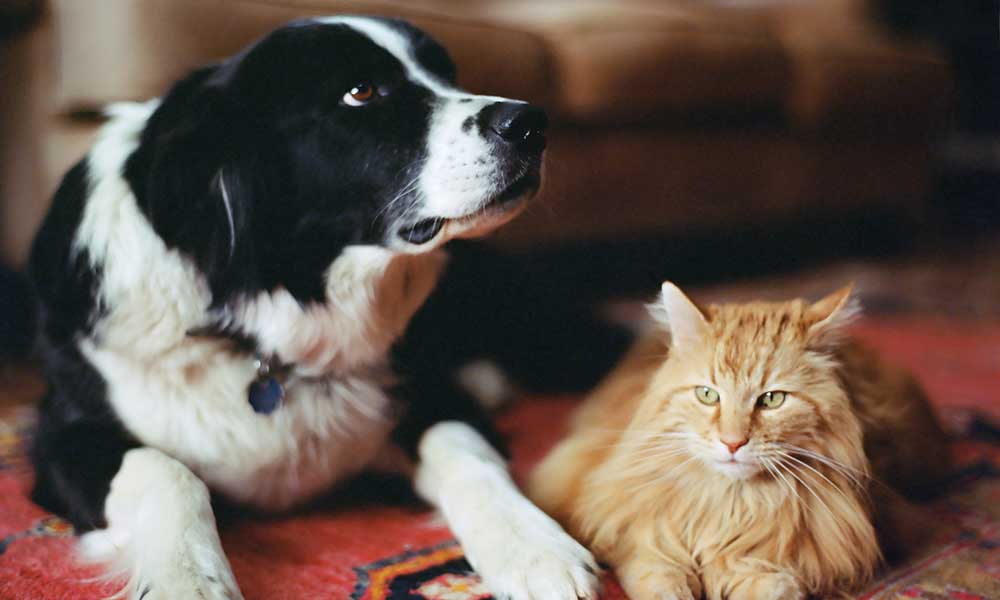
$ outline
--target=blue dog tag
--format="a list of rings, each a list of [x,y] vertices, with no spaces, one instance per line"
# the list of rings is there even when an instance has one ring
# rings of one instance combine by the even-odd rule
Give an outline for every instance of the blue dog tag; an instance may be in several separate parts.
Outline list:
[[[249,388],[249,402],[255,412],[262,414],[270,414],[280,407],[284,394],[284,389],[280,382],[274,377],[268,377],[263,379],[259,379],[252,382]]]

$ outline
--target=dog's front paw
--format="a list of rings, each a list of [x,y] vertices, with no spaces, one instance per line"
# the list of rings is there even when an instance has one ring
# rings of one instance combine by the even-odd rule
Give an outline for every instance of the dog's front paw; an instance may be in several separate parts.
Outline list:
[[[205,600],[243,600],[243,596],[234,582],[226,581],[224,577],[216,574],[194,572],[186,570],[175,572],[167,570],[149,578],[145,578],[137,582],[132,597],[137,600],[177,600],[182,599]]]
[[[184,535],[185,543],[177,547],[160,561],[151,565],[141,567],[134,585],[132,597],[139,600],[177,600],[181,599],[210,600],[244,600],[228,562],[214,539],[203,540],[201,535]]]
[[[169,578],[158,579],[154,581],[145,581],[140,583],[134,596],[137,600],[168,600],[189,599],[200,600],[243,600],[242,596],[238,589],[227,585],[210,575],[194,576],[186,574]]]
[[[481,525],[477,534],[462,541],[466,556],[497,600],[561,600],[596,599],[599,591],[598,568],[590,552],[573,539],[553,520],[522,498],[503,519]]]

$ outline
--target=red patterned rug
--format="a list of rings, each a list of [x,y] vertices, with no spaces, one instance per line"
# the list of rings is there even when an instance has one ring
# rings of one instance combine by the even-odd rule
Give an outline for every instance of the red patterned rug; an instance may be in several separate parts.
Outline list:
[[[477,578],[472,575],[451,535],[426,508],[408,498],[405,482],[369,481],[353,485],[328,501],[296,514],[260,520],[236,516],[222,517],[223,543],[247,599],[470,600],[490,597]],[[859,598],[924,598],[966,600],[1000,597],[1000,430],[990,424],[1000,422],[1000,326],[896,319],[864,322],[856,333],[884,352],[892,360],[917,372],[956,439],[954,448],[960,464],[953,487],[944,496],[923,508],[935,525],[933,542],[915,550],[908,562],[891,567]],[[96,572],[73,564],[71,528],[32,504],[26,497],[31,477],[22,453],[31,427],[31,408],[0,401],[0,498],[0,600],[97,600],[114,591],[88,581]],[[561,434],[564,422],[575,403],[574,398],[535,398],[523,400],[499,418],[513,443],[515,473],[522,477]],[[604,599],[624,598],[609,576]]]

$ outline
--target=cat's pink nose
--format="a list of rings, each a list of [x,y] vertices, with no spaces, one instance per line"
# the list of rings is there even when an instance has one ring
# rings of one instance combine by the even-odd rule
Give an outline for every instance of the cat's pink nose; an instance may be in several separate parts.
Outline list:
[[[749,440],[747,438],[743,438],[743,439],[733,442],[725,440],[721,440],[723,443],[729,450],[731,454],[735,454],[740,448],[747,444]]]

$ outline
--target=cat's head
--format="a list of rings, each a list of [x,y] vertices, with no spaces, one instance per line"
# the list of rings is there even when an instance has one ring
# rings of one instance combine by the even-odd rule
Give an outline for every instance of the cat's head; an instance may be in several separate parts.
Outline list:
[[[799,300],[777,303],[724,304],[699,308],[669,281],[651,311],[659,324],[670,334],[670,353],[651,383],[641,416],[632,427],[653,428],[674,454],[734,480],[747,479],[762,474],[780,477],[778,465],[813,463],[821,457],[843,464],[855,463],[860,451],[860,429],[838,377],[835,353],[845,326],[859,310],[848,286],[814,303]]]

